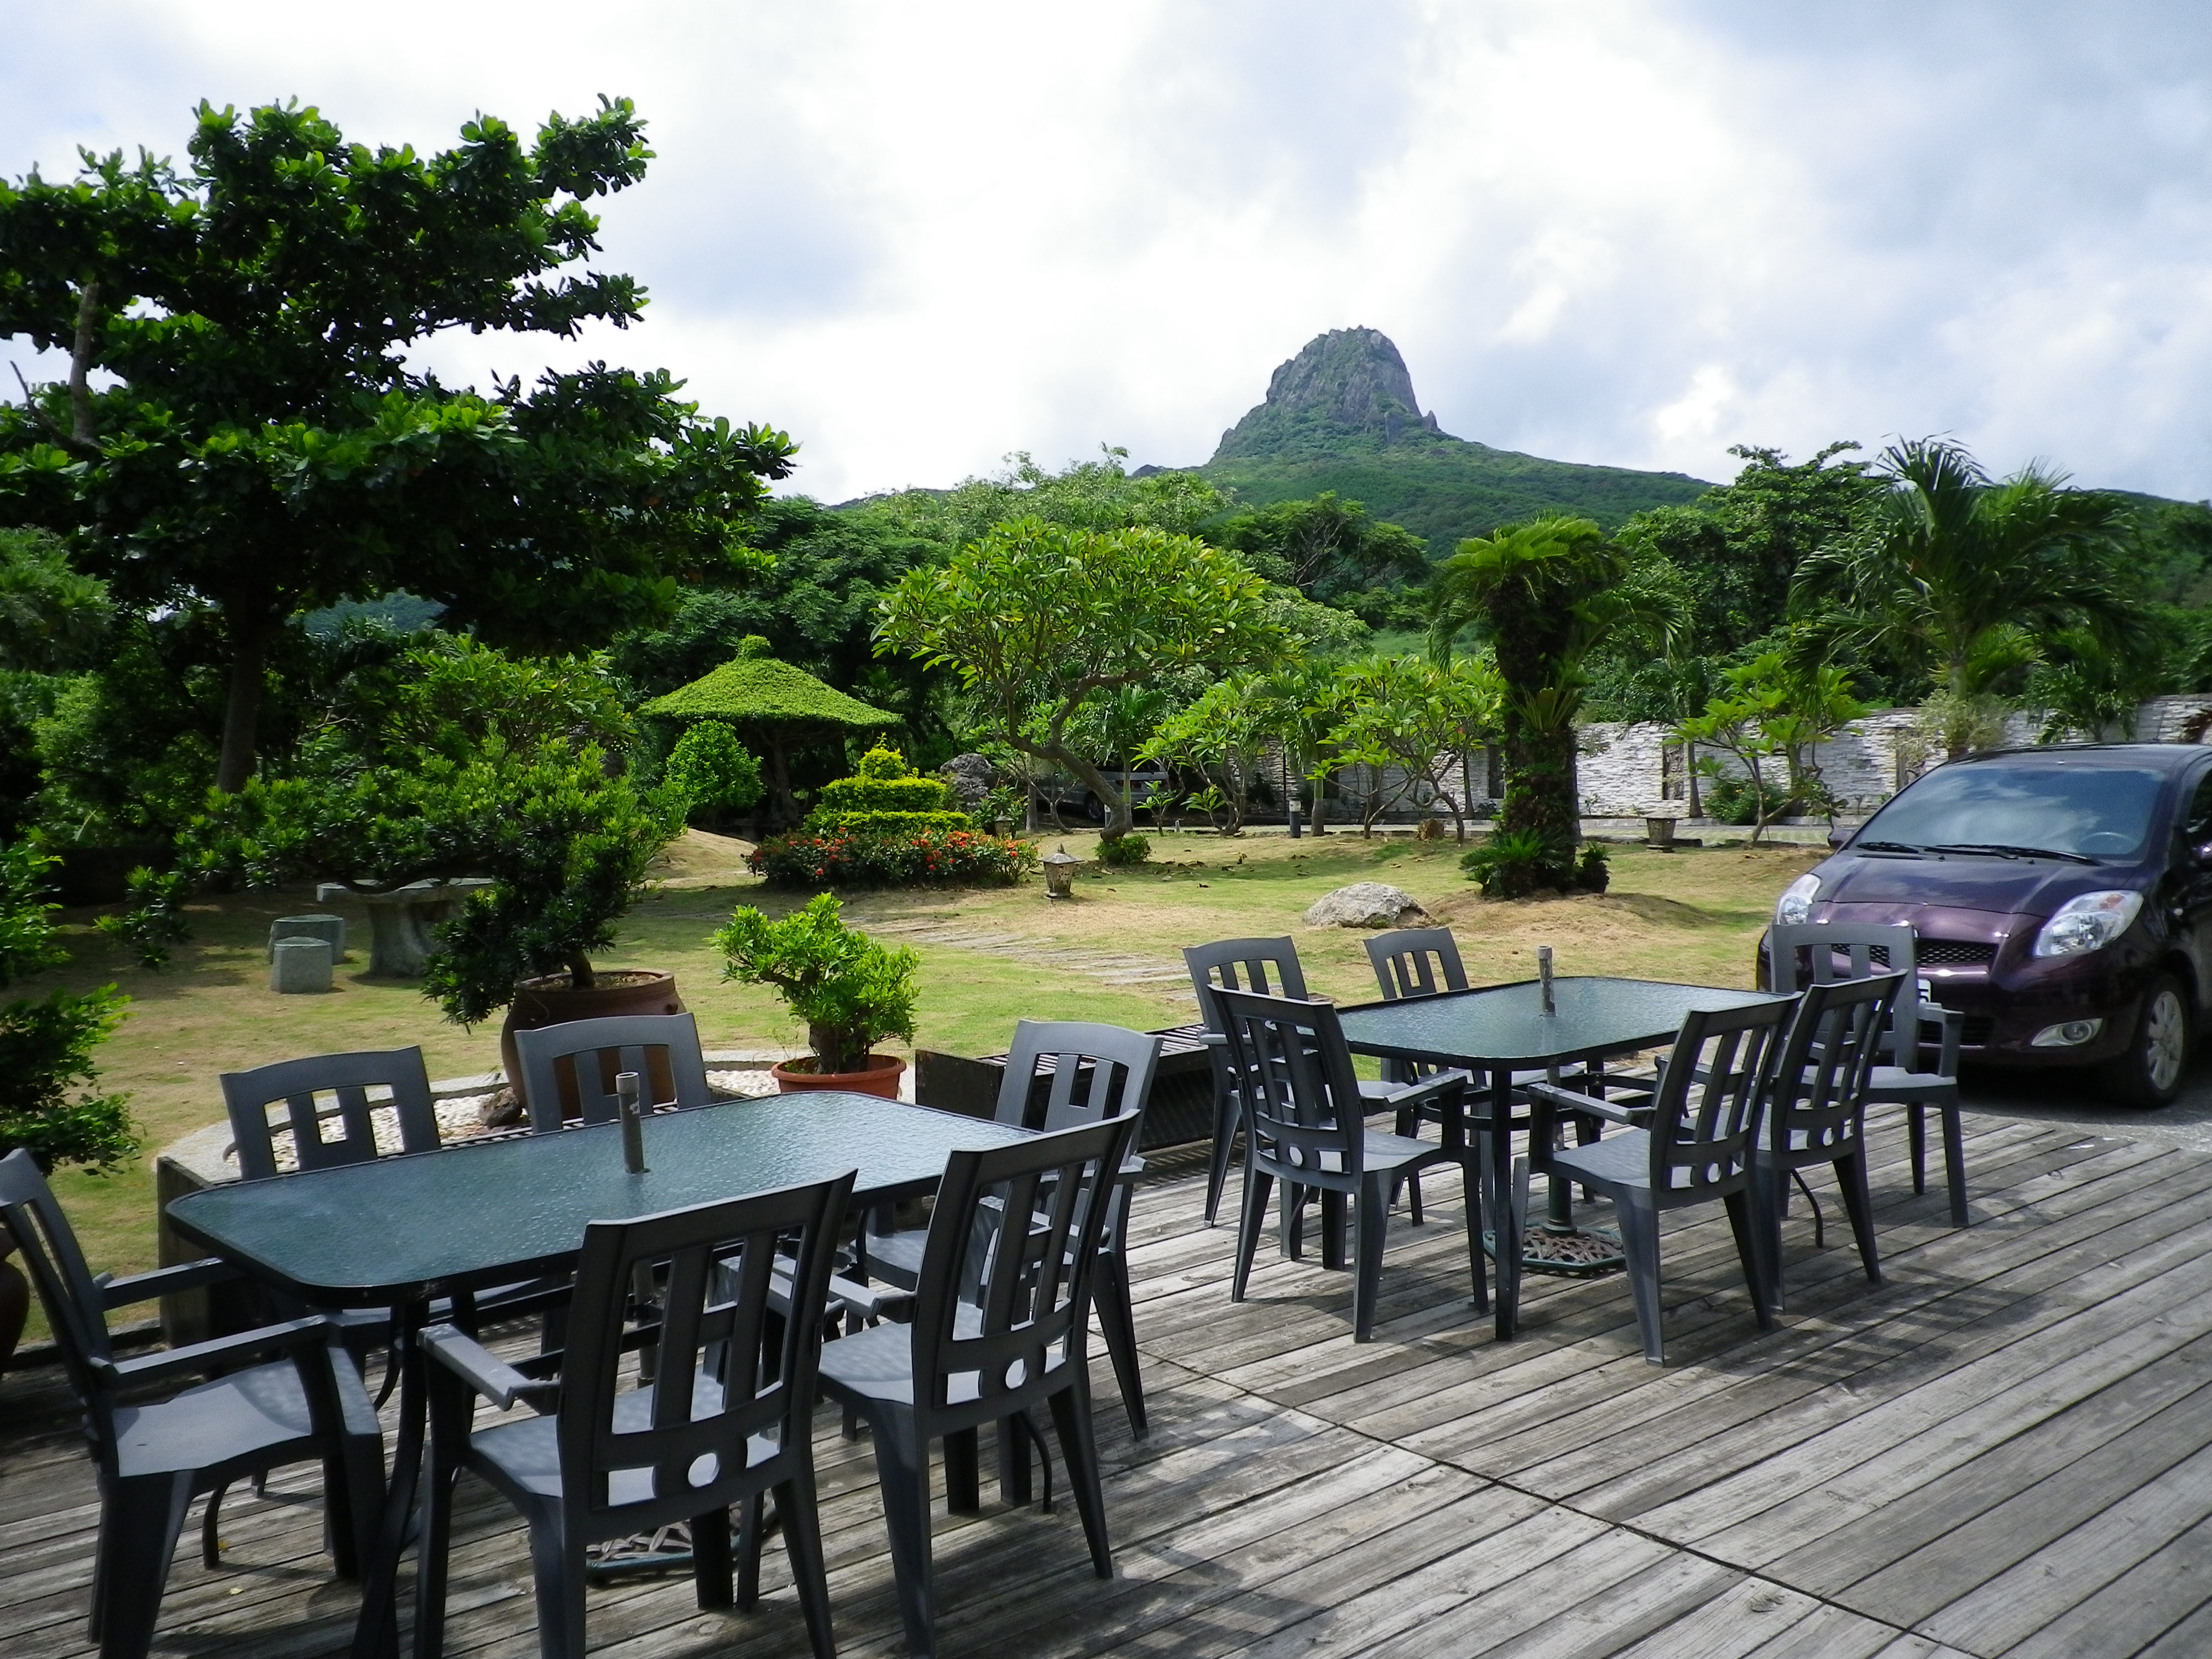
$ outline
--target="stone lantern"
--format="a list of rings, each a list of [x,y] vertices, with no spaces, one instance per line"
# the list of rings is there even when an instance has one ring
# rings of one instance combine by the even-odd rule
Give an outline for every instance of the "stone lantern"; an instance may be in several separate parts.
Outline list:
[[[1063,844],[1041,861],[1048,899],[1058,900],[1072,898],[1073,877],[1081,862],[1066,853]]]

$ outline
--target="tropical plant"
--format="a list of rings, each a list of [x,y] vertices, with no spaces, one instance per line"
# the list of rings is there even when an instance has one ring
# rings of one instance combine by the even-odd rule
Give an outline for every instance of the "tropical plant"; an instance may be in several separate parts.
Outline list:
[[[1590,520],[1554,514],[1502,528],[1489,538],[1469,538],[1437,568],[1431,590],[1431,649],[1443,659],[1462,629],[1474,626],[1490,643],[1502,684],[1498,719],[1506,781],[1498,827],[1502,833],[1532,832],[1543,842],[1545,885],[1565,886],[1572,881],[1580,825],[1574,729],[1588,682],[1586,663],[1601,642],[1637,628],[1662,646],[1680,621],[1663,595],[1632,586],[1630,562]]]
[[[58,1164],[82,1164],[103,1171],[114,1170],[137,1152],[139,1143],[125,1095],[90,1093],[98,1074],[93,1054],[98,1044],[123,1019],[128,1000],[111,985],[82,993],[56,989],[40,999],[18,998],[0,1006],[0,1157],[21,1146],[49,1170]],[[0,848],[0,989],[67,960],[53,927],[46,876],[56,860],[24,840]]]
[[[2021,646],[2057,629],[2081,629],[2112,647],[2141,638],[2145,625],[2143,608],[2114,580],[2114,568],[2133,536],[2130,511],[2118,497],[2065,488],[2065,477],[2035,465],[1994,483],[1960,444],[1929,437],[1901,442],[1883,452],[1878,474],[1884,486],[1870,503],[1863,531],[1808,557],[1797,574],[1796,604],[1831,606],[1829,626],[1861,646],[1932,675],[1937,690],[1958,702],[1990,693],[1996,680],[2033,659]],[[1944,734],[1948,754],[1964,752],[1962,723]]]
[[[1467,840],[1467,793],[1461,782],[1469,751],[1485,745],[1498,732],[1501,700],[1500,678],[1488,657],[1457,657],[1441,665],[1411,655],[1372,658],[1346,665],[1339,674],[1339,693],[1347,712],[1327,737],[1332,766],[1358,763],[1398,769],[1411,787],[1424,789],[1430,799],[1441,802],[1452,816],[1457,841]],[[1372,813],[1362,828],[1371,828]]]
[[[226,688],[216,786],[234,791],[254,769],[270,654],[295,613],[408,587],[489,638],[531,647],[602,636],[669,609],[677,576],[758,563],[742,532],[766,485],[791,471],[793,446],[781,432],[701,419],[669,374],[589,366],[479,392],[449,388],[420,361],[421,345],[450,329],[577,335],[595,323],[623,325],[641,316],[644,294],[627,276],[574,270],[598,251],[599,222],[584,204],[640,181],[651,155],[632,105],[617,100],[579,120],[551,116],[530,146],[498,119],[478,115],[446,153],[351,143],[314,108],[199,109],[185,172],[155,156],[90,155],[76,179],[0,182],[0,333],[67,358],[67,378],[0,410],[0,498],[9,517],[69,533],[87,567],[139,615],[198,606],[212,611]]]
[[[1797,657],[1777,649],[1724,673],[1724,690],[1700,714],[1680,723],[1678,737],[1732,756],[1744,769],[1751,800],[1754,845],[1761,839],[1765,828],[1795,802],[1818,806],[1826,801],[1813,757],[1817,744],[1867,711],[1850,694],[1848,676],[1833,665]],[[1717,761],[1700,762],[1708,777],[1722,777]]]
[[[799,910],[775,921],[752,907],[738,907],[713,939],[726,958],[725,980],[772,985],[796,1018],[806,1025],[817,1072],[830,1075],[860,1070],[875,1043],[889,1037],[913,1040],[918,956],[908,947],[888,948],[842,922],[840,901],[825,892]]]
[[[1127,794],[1069,739],[1071,723],[1091,700],[1185,668],[1228,671],[1280,648],[1285,635],[1266,615],[1266,584],[1232,556],[1183,536],[1149,528],[1109,531],[1073,530],[1027,517],[997,527],[941,567],[910,571],[884,600],[878,649],[901,651],[955,671],[973,699],[980,722],[1000,741],[1075,775],[1106,807],[1106,834],[1127,834],[1134,825]]]

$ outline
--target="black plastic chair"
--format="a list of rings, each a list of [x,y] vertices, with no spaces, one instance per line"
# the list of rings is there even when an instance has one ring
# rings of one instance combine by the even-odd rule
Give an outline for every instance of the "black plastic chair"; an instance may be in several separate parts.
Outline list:
[[[432,1364],[432,1461],[422,1555],[417,1652],[441,1651],[455,1481],[463,1469],[479,1474],[517,1507],[529,1526],[542,1654],[548,1659],[580,1659],[585,1651],[586,1553],[592,1544],[684,1521],[690,1528],[696,1601],[702,1608],[750,1604],[757,1592],[760,1497],[773,1491],[811,1643],[818,1659],[835,1654],[814,1481],[811,1425],[821,1339],[818,1322],[777,1317],[773,1300],[810,1307],[823,1301],[854,1174],[832,1181],[587,1227],[558,1376],[538,1378],[501,1360],[452,1326],[431,1327],[422,1338]],[[658,1372],[650,1386],[624,1387],[624,1355],[650,1342],[658,1350]],[[523,1401],[548,1414],[473,1429],[478,1395],[504,1409]],[[728,1510],[735,1504],[748,1517],[739,1546],[745,1557],[733,1587]],[[638,1310],[630,1295],[641,1275],[662,1285],[656,1303]]]
[[[648,1109],[672,1105],[686,1109],[710,1104],[717,1098],[708,1082],[695,1017],[688,1012],[673,1014],[617,1016],[577,1021],[513,1033],[531,1128],[539,1133],[563,1127],[566,1101],[577,1103],[584,1125],[613,1121],[618,1114],[615,1079],[623,1071],[638,1073],[649,1097],[641,1103]]]
[[[1143,1111],[1161,1047],[1158,1036],[1100,1023],[1020,1021],[1018,1024],[994,1113],[996,1121],[1050,1132]],[[1127,1224],[1134,1179],[1146,1166],[1133,1153],[1125,1159],[1115,1188],[1092,1285],[1092,1299],[1132,1431],[1139,1439],[1148,1433],[1125,1250]],[[886,1234],[869,1233],[864,1240],[868,1274],[910,1291],[917,1285],[928,1232],[917,1229]]]
[[[1957,1228],[1969,1225],[1957,1062],[1966,1016],[1922,997],[1917,965],[1917,941],[1911,927],[1819,923],[1773,927],[1769,934],[1769,971],[1773,988],[1785,993],[1838,978],[1863,979],[1886,970],[1903,976],[1889,1024],[1869,1077],[1866,1103],[1905,1105],[1912,1186],[1916,1194],[1925,1191],[1925,1110],[1931,1107],[1939,1114],[1951,1224]],[[1927,1037],[1936,1038],[1935,1066],[1930,1072],[1921,1065]]]
[[[191,1499],[239,1478],[310,1460],[323,1464],[329,1547],[341,1577],[357,1577],[381,1511],[384,1473],[380,1431],[357,1370],[325,1320],[307,1317],[128,1359],[115,1358],[104,1320],[106,1310],[236,1276],[225,1262],[204,1261],[102,1283],[90,1275],[71,1229],[29,1152],[19,1149],[0,1161],[0,1214],[35,1284],[69,1376],[86,1409],[85,1426],[98,1473],[101,1516],[88,1634],[106,1659],[142,1659],[151,1644],[172,1558]],[[211,1374],[213,1378],[151,1403],[125,1403],[122,1396],[151,1382]],[[212,1504],[203,1531],[202,1558],[211,1569],[219,1565]]]
[[[1248,1146],[1232,1301],[1243,1300],[1271,1188],[1278,1181],[1289,1191],[1316,1190],[1322,1195],[1325,1266],[1340,1266],[1341,1212],[1348,1198],[1352,1208],[1354,1339],[1371,1340],[1390,1197],[1398,1182],[1431,1166],[1451,1164],[1462,1170],[1474,1305],[1486,1310],[1489,1298],[1483,1270],[1480,1152],[1475,1141],[1439,1145],[1367,1128],[1365,1116],[1370,1103],[1355,1075],[1334,1006],[1223,989],[1212,993],[1226,1022],[1232,1064],[1246,1082],[1241,1091]],[[1401,1110],[1464,1097],[1468,1074],[1454,1070],[1394,1088],[1379,1103]],[[1278,1200],[1285,1253],[1297,1255],[1297,1200]]]
[[[252,1181],[276,1176],[276,1138],[283,1129],[291,1131],[298,1168],[313,1170],[371,1161],[379,1156],[371,1114],[387,1104],[394,1113],[399,1136],[398,1153],[413,1154],[439,1150],[442,1140],[422,1050],[413,1048],[307,1056],[222,1075],[219,1078],[242,1179]],[[547,1279],[501,1286],[479,1292],[456,1310],[453,1303],[433,1304],[434,1318],[456,1318],[470,1329],[482,1318],[507,1317],[557,1307],[565,1296],[565,1280]],[[389,1339],[392,1321],[388,1310],[317,1310],[343,1331],[348,1346],[359,1358]],[[292,1316],[309,1310],[291,1298],[264,1292],[262,1299],[276,1316]],[[387,1362],[379,1405],[390,1392],[398,1370]],[[385,1099],[371,1099],[371,1091],[385,1091]]]
[[[1036,1437],[1035,1407],[1048,1404],[1097,1577],[1110,1577],[1112,1568],[1089,1391],[1087,1356],[1088,1301],[1117,1176],[1138,1131],[1136,1115],[1127,1113],[992,1151],[953,1152],[937,1194],[909,1327],[883,1323],[824,1346],[821,1384],[830,1397],[866,1415],[872,1433],[902,1620],[911,1653],[933,1652],[935,1603],[930,1534],[929,1445],[947,1440],[947,1487],[974,1486],[972,1455],[957,1466],[954,1453],[981,1425],[1018,1419]],[[1048,1465],[1044,1502],[1052,1497]]]
[[[1308,994],[1293,940],[1285,936],[1224,940],[1186,948],[1182,952],[1198,1001],[1201,1020],[1208,1029],[1215,1089],[1214,1134],[1210,1155],[1204,1217],[1208,1226],[1215,1224],[1236,1141],[1242,1129],[1239,1079],[1231,1062],[1224,1024],[1212,999],[1215,988],[1241,989],[1304,1000]]]
[[[1570,1176],[1613,1203],[1638,1327],[1648,1363],[1664,1364],[1658,1216],[1663,1212],[1719,1200],[1725,1205],[1754,1313],[1762,1329],[1772,1326],[1764,1232],[1749,1191],[1765,1083],[1791,1004],[1780,1000],[1737,1010],[1688,1014],[1675,1038],[1649,1104],[1631,1108],[1554,1085],[1534,1084],[1528,1090],[1534,1109],[1528,1156],[1515,1160],[1515,1202],[1526,1224],[1528,1176],[1533,1171]],[[1559,1113],[1628,1125],[1628,1132],[1564,1150],[1554,1147]]]
[[[1905,976],[1887,973],[1867,978],[1815,983],[1802,993],[1770,1081],[1759,1145],[1753,1157],[1753,1200],[1765,1236],[1770,1306],[1778,1312],[1784,1308],[1781,1226],[1787,1207],[1789,1182],[1794,1173],[1825,1163],[1833,1168],[1869,1282],[1879,1284],[1881,1278],[1872,1218],[1863,1121],[1869,1079]]]

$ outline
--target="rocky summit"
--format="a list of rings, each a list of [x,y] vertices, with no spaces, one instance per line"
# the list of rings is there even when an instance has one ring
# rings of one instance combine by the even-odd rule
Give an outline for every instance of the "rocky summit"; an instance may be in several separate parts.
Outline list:
[[[1443,438],[1434,414],[1419,411],[1408,368],[1395,343],[1377,329],[1355,327],[1322,333],[1273,372],[1266,398],[1224,434],[1213,460],[1244,456],[1273,456],[1302,450],[1340,448],[1349,443],[1388,447],[1403,438]]]

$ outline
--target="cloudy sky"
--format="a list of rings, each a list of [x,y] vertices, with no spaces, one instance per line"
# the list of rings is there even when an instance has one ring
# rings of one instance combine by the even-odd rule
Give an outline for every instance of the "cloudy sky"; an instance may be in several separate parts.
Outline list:
[[[1166,465],[1200,461],[1297,347],[1322,329],[1367,324],[1391,335],[1447,431],[1540,455],[1729,477],[1737,441],[1807,453],[1831,438],[1954,432],[2000,470],[2045,458],[2088,483],[2212,496],[2212,5],[1879,0],[1844,8],[1755,0],[1125,1],[1119,4],[464,4],[332,6],[0,2],[0,174],[70,172],[78,144],[181,154],[192,105],[298,97],[362,141],[441,148],[478,109],[532,130],[549,110],[583,112],[602,91],[636,100],[659,155],[645,183],[606,204],[604,264],[635,274],[653,295],[643,327],[567,347],[516,338],[441,341],[431,355],[447,373],[513,372],[594,356],[677,371],[709,411],[781,424],[804,444],[798,487],[827,500],[993,470],[1015,449],[1054,465],[1109,441]]]

